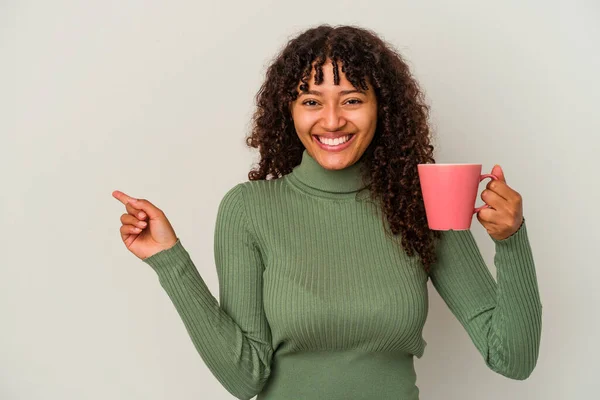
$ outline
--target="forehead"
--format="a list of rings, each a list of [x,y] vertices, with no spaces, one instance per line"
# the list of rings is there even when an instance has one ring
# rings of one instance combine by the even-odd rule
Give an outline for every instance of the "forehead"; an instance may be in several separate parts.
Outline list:
[[[322,73],[322,80],[321,85],[334,85],[334,67],[331,60],[327,60],[321,67]],[[339,78],[339,85],[352,85],[347,79],[345,75],[342,71],[342,63],[338,61],[337,66],[337,71]],[[316,64],[317,63],[313,62],[309,80],[308,83],[315,85],[316,69]]]
[[[309,78],[307,81],[308,85],[307,89],[318,89],[320,91],[337,91],[355,89],[362,91],[361,89],[356,87],[347,79],[345,74],[342,70],[342,62],[337,62],[337,72],[339,80],[339,84],[335,85],[334,74],[334,67],[331,60],[327,60],[321,67],[322,71],[322,81],[318,85],[315,83],[316,73],[317,72],[315,68],[316,62],[312,62],[312,67]],[[298,84],[299,91],[302,92],[301,88],[302,84],[301,80]],[[368,88],[372,87],[369,82],[369,78],[366,78]]]

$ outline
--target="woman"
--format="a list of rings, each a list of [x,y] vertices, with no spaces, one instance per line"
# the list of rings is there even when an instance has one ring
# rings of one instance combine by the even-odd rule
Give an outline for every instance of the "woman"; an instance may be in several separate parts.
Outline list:
[[[471,338],[489,368],[512,379],[527,379],[537,362],[541,328],[541,309],[534,264],[523,217],[521,196],[508,186],[499,166],[492,171],[501,179],[489,183],[481,198],[492,208],[480,210],[478,218],[496,244],[497,283],[492,277],[470,231],[429,231],[417,175],[417,163],[434,163],[427,122],[428,110],[418,86],[400,55],[369,30],[349,26],[333,27],[325,25],[308,30],[289,42],[269,68],[258,96],[253,129],[246,143],[260,151],[259,167],[249,173],[249,181],[237,184],[225,194],[219,206],[215,230],[214,253],[219,280],[219,303],[212,295],[163,212],[148,200],[137,200],[121,192],[112,193],[127,207],[122,217],[121,238],[130,251],[154,269],[180,315],[199,354],[221,384],[238,399],[280,400],[301,399],[419,399],[413,357],[422,357],[426,343],[421,336],[428,309],[427,282],[429,278]]]

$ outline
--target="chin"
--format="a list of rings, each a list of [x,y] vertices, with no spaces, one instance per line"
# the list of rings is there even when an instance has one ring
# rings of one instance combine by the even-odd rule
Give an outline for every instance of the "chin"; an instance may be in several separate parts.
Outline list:
[[[315,158],[324,168],[332,170],[336,170],[343,169],[353,164],[354,158],[352,152],[343,152],[335,153],[326,151],[319,148],[315,150]]]

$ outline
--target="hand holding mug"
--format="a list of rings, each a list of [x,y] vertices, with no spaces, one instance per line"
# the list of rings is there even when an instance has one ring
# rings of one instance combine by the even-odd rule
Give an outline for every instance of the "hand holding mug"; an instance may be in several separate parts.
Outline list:
[[[120,229],[121,237],[128,250],[142,260],[161,251],[169,248],[176,244],[177,237],[170,223],[163,212],[157,207],[147,200],[133,198],[120,191],[114,191],[111,195],[125,205],[127,213],[121,215],[121,221],[122,225]]]
[[[431,230],[465,230],[470,229],[473,215],[477,214],[478,219],[492,238],[499,240],[507,238],[518,230],[523,220],[521,196],[507,185],[502,169],[498,166],[494,167],[491,174],[481,174],[482,164],[460,163],[447,164],[432,163],[428,164],[418,164],[418,171],[428,225]],[[486,178],[491,179],[481,196],[486,204],[475,208],[479,184]]]
[[[508,186],[503,172],[500,166],[496,165],[492,170],[492,174],[499,178],[490,181],[481,195],[482,200],[490,207],[480,209],[477,213],[477,218],[486,230],[490,236],[497,240],[502,240],[507,238],[514,234],[520,227],[523,221],[523,213],[522,198],[520,194]]]

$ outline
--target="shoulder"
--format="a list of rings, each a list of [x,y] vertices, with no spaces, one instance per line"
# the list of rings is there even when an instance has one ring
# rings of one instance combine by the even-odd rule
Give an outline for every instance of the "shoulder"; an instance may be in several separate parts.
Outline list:
[[[226,191],[222,198],[218,207],[217,218],[217,229],[227,229],[239,233],[243,232],[250,233],[258,241],[262,234],[260,227],[264,227],[267,225],[259,223],[266,216],[273,212],[273,205],[282,203],[275,198],[280,199],[280,191],[281,182],[275,182],[278,180],[262,180],[258,181],[247,181],[238,183]]]
[[[242,207],[246,209],[254,209],[256,206],[262,208],[270,203],[280,197],[286,186],[283,178],[271,180],[265,180],[247,181],[238,183],[226,191],[220,203],[219,208],[223,210],[229,210]]]
[[[248,222],[248,213],[246,210],[247,207],[245,203],[245,192],[246,186],[242,183],[238,183],[227,190],[220,200],[218,207],[216,224],[217,230],[226,229],[234,231],[238,231],[240,227],[247,226]]]
[[[227,191],[224,198],[232,198],[243,197],[243,201],[248,205],[259,204],[265,205],[265,203],[279,198],[289,189],[284,177],[270,180],[260,180],[240,182]]]

